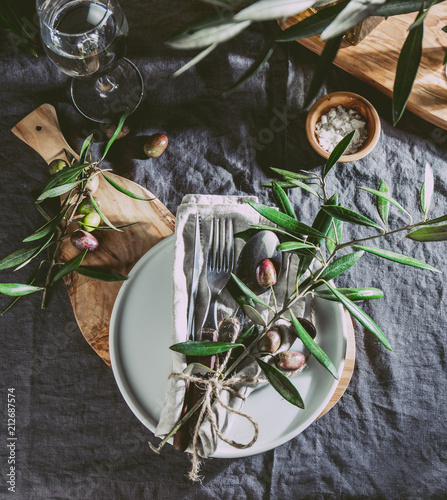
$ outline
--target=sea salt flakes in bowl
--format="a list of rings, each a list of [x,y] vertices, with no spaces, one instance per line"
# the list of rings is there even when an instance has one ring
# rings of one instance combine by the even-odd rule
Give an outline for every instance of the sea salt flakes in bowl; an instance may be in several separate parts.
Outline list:
[[[306,123],[306,131],[309,142],[318,154],[327,159],[339,141],[353,130],[356,130],[353,139],[349,147],[339,161],[344,162],[354,161],[364,157],[374,148],[378,141],[381,128],[380,119],[376,111],[369,101],[356,94],[348,92],[335,92],[324,97],[317,101],[309,111]]]

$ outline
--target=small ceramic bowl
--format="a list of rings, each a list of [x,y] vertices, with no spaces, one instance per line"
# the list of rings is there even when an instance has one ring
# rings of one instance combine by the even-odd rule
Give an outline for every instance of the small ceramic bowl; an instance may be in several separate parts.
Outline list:
[[[321,147],[315,134],[316,125],[322,115],[327,113],[330,109],[340,105],[348,109],[354,108],[366,121],[368,136],[365,142],[359,150],[355,153],[341,156],[339,162],[350,162],[358,160],[364,157],[373,150],[377,143],[380,135],[381,128],[381,124],[379,116],[377,112],[370,102],[361,96],[354,93],[341,91],[332,93],[325,96],[320,99],[313,105],[309,111],[306,122],[306,132],[308,140],[315,151],[324,158],[329,158],[330,154]]]

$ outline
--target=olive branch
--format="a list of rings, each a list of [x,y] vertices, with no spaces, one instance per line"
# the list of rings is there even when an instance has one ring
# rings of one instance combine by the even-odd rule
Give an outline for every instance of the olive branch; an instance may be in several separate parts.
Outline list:
[[[167,41],[168,45],[176,49],[201,49],[201,51],[186,64],[175,72],[173,76],[178,76],[205,58],[221,44],[239,35],[255,22],[274,21],[296,15],[311,8],[312,14],[268,40],[251,66],[228,90],[223,93],[224,97],[238,89],[259,72],[267,63],[272,55],[276,44],[298,40],[318,35],[326,42],[316,67],[313,78],[307,90],[303,108],[307,108],[316,96],[324,81],[331,65],[336,56],[345,33],[371,16],[387,17],[417,12],[414,22],[409,27],[405,42],[400,52],[395,75],[392,104],[393,123],[396,125],[404,112],[421,60],[424,31],[424,22],[429,11],[433,6],[446,0],[344,0],[336,2],[332,0],[261,0],[240,2],[233,0],[201,0],[214,5],[217,14],[202,18],[173,34]]]
[[[405,237],[417,242],[446,241],[447,234],[447,214],[430,220],[429,213],[434,187],[433,171],[427,163],[425,170],[425,178],[420,190],[421,221],[414,222],[412,215],[392,196],[386,183],[382,181],[378,189],[359,187],[373,196],[381,224],[340,204],[338,194],[328,195],[327,177],[353,139],[351,133],[338,144],[323,167],[321,173],[303,171],[295,172],[273,168],[274,173],[282,179],[262,185],[271,188],[276,205],[276,209],[260,203],[248,202],[258,213],[271,222],[272,226],[254,225],[249,229],[234,236],[247,240],[257,232],[268,229],[276,233],[281,241],[277,249],[286,253],[295,254],[300,258],[294,288],[281,309],[273,308],[266,303],[234,274],[227,288],[233,297],[253,324],[232,342],[188,341],[172,345],[171,350],[191,356],[208,356],[234,350],[229,362],[219,376],[223,381],[236,372],[242,361],[249,357],[258,363],[267,380],[279,394],[293,405],[305,409],[305,404],[296,387],[282,370],[262,360],[266,356],[276,357],[273,353],[259,351],[260,342],[274,326],[279,319],[287,319],[296,336],[323,367],[337,380],[338,374],[336,368],[330,359],[320,347],[303,319],[295,316],[292,310],[293,305],[307,296],[314,295],[320,298],[341,303],[358,322],[378,339],[388,350],[392,350],[391,344],[382,329],[356,303],[360,301],[383,298],[383,291],[377,288],[365,287],[343,289],[334,287],[331,281],[350,269],[367,254],[372,254],[392,262],[434,272],[441,272],[429,264],[406,255],[365,243],[393,234],[404,233]],[[299,188],[318,199],[321,205],[311,226],[298,220],[295,210],[285,190]],[[369,228],[378,232],[372,235],[348,241],[343,241],[343,227],[346,223]],[[170,438],[204,403],[203,397],[188,411],[171,431],[154,450],[159,452]],[[408,218],[408,223],[391,229],[388,222],[389,209],[395,207]],[[347,249],[353,249],[348,253],[339,254]],[[264,319],[262,312],[267,313],[268,319]]]
[[[115,226],[102,211],[94,195],[99,186],[99,176],[101,176],[118,191],[137,200],[152,201],[154,198],[145,198],[137,195],[119,185],[104,172],[99,166],[106,156],[110,148],[121,132],[128,113],[121,118],[100,159],[95,161],[91,159],[92,134],[84,140],[78,159],[66,149],[65,154],[68,161],[57,159],[50,163],[49,168],[51,176],[35,202],[35,206],[46,222],[32,234],[23,239],[25,246],[0,259],[0,270],[11,268],[20,269],[32,262],[46,250],[49,255],[40,261],[26,283],[0,283],[0,293],[15,297],[11,304],[4,310],[2,315],[13,306],[22,296],[42,291],[41,307],[46,308],[48,291],[58,281],[73,271],[90,278],[108,282],[124,281],[128,278],[113,270],[82,265],[87,253],[96,250],[99,246],[99,242],[92,232],[107,230],[121,231],[128,226],[138,223]],[[68,237],[79,253],[67,262],[59,262],[58,256],[61,245]],[[47,200],[64,196],[59,212],[52,216],[41,206]],[[44,271],[45,275],[41,287],[35,284]]]

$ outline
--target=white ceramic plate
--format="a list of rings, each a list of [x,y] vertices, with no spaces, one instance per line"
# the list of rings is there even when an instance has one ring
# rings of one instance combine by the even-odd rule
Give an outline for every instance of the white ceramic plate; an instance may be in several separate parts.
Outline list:
[[[125,400],[138,419],[150,430],[154,432],[159,419],[170,369],[172,320],[172,269],[174,245],[174,236],[169,236],[147,252],[134,267],[119,293],[112,314],[110,332],[110,349],[113,372],[120,390]],[[328,403],[336,388],[338,382],[311,356],[307,369],[297,376],[291,379],[298,389],[307,407],[302,410],[285,401],[273,388],[267,386],[253,392],[242,409],[259,423],[259,438],[251,448],[240,451],[220,441],[213,457],[219,458],[233,458],[254,455],[274,448],[288,441],[306,429],[318,416]],[[347,329],[341,305],[334,302],[315,299],[316,316],[319,320],[318,329],[318,342],[334,363],[340,377],[343,370],[347,341]],[[237,416],[229,432],[234,440],[245,443],[252,439],[252,425]]]

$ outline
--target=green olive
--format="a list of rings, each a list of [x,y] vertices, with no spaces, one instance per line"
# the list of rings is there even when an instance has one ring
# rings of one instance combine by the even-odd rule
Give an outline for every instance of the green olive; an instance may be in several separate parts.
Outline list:
[[[95,176],[90,177],[85,186],[85,189],[88,191],[93,195],[97,190],[99,186],[99,176],[97,175],[93,175]]]
[[[54,159],[49,165],[49,173],[52,175],[59,171],[64,169],[68,167],[69,166],[67,162],[65,160],[61,159]]]
[[[101,218],[97,212],[93,212],[86,214],[80,222],[80,223],[84,230],[88,232],[92,232],[94,229],[98,227],[101,221]]]
[[[78,212],[85,215],[96,211],[92,204],[92,203],[89,197],[87,197],[82,201],[78,207]],[[98,205],[99,205],[99,201],[95,200]]]

